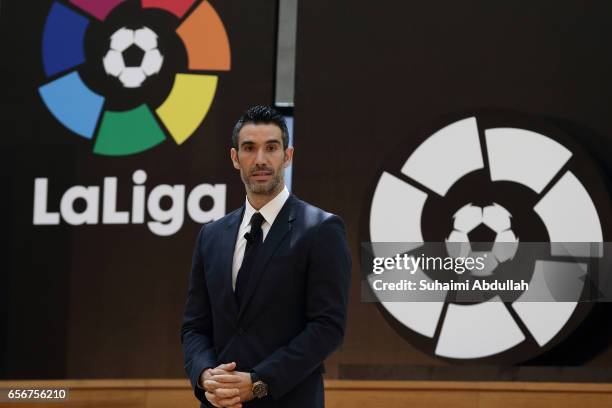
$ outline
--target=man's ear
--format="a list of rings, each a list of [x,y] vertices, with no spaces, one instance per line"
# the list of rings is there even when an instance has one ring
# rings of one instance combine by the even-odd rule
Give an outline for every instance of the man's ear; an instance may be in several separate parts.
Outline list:
[[[285,150],[284,161],[283,165],[285,169],[286,168],[291,164],[294,152],[294,148],[293,147],[289,147]]]
[[[230,155],[234,168],[239,170],[240,168],[237,150],[235,148],[231,148],[230,153]]]

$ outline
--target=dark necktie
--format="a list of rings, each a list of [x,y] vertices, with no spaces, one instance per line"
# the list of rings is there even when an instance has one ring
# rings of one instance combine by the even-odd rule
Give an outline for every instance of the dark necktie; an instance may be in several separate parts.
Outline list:
[[[235,289],[235,294],[237,302],[239,306],[244,298],[248,285],[251,269],[255,262],[257,253],[263,241],[263,233],[261,227],[264,220],[263,216],[259,213],[254,213],[250,221],[251,228],[249,232],[244,235],[247,240],[247,243],[242,263],[239,269],[236,280]]]

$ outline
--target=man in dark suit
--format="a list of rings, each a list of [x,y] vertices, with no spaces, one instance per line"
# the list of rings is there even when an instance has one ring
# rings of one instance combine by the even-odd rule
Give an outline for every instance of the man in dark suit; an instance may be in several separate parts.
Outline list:
[[[249,109],[237,122],[232,137],[231,158],[245,185],[247,197],[243,206],[215,222],[204,225],[197,237],[181,333],[186,369],[196,396],[204,406],[227,407],[277,407],[304,408],[323,407],[323,361],[341,344],[345,329],[351,261],[346,241],[344,224],[340,218],[311,205],[290,194],[284,184],[284,169],[290,164],[294,149],[288,146],[288,131],[283,117],[272,108],[257,106]]]

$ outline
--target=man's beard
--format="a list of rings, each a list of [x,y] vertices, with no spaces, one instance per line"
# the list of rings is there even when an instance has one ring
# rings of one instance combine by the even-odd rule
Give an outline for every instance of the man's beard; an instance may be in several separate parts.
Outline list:
[[[273,172],[273,177],[265,183],[261,184],[261,183],[252,182],[247,175],[245,175],[243,171],[240,172],[242,180],[249,192],[256,194],[265,195],[269,195],[277,191],[278,187],[284,180],[283,173],[283,169],[282,164],[277,170]],[[258,168],[251,171],[251,174],[256,171],[269,171],[269,168]]]

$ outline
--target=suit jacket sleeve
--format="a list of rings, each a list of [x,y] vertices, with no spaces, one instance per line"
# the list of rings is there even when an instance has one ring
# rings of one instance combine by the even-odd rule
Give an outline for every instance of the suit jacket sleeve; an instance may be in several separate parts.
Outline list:
[[[202,402],[207,403],[203,390],[197,385],[200,375],[204,369],[217,366],[213,343],[212,318],[211,306],[206,283],[202,251],[202,244],[205,227],[199,233],[193,255],[188,293],[181,330],[181,337],[186,373],[190,380],[196,397]]]
[[[322,364],[323,360],[341,344],[344,334],[346,322],[346,314],[351,271],[351,259],[346,240],[344,224],[340,218],[334,215],[324,220],[319,226],[314,236],[308,256],[306,298],[306,313],[307,323],[305,329],[288,344],[278,349],[253,369],[268,384],[270,396],[275,399],[280,398],[303,380]]]

